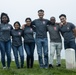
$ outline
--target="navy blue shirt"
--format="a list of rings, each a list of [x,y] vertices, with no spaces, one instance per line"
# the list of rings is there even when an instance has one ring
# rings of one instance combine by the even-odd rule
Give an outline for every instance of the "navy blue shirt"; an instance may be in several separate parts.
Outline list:
[[[24,31],[24,42],[27,43],[34,42],[34,32],[32,28],[30,27],[32,26],[25,26]]]
[[[36,33],[36,38],[47,38],[47,25],[49,21],[50,20],[44,19],[37,19],[33,21],[32,24],[34,27],[34,29]]]
[[[8,24],[2,24],[4,23],[0,24],[0,41],[5,41],[5,42],[10,40],[10,33],[13,28],[12,25]]]
[[[19,29],[17,30],[13,29],[11,32],[12,40],[12,45],[17,46],[21,46],[22,44],[22,42],[23,30]]]
[[[75,28],[74,24],[68,22],[67,24],[60,27],[60,32],[61,30],[62,36],[63,36],[65,41],[68,41],[72,39],[76,39],[75,38],[73,31],[74,27]]]

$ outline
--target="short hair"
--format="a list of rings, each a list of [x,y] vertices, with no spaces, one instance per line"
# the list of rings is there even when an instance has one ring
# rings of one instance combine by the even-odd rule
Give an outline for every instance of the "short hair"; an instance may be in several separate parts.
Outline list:
[[[29,17],[25,19],[25,21],[29,20],[32,21],[30,17]]]
[[[57,19],[53,16],[51,18],[50,16],[50,20],[52,18]]]
[[[38,9],[38,14],[40,12],[44,12],[44,10],[40,9],[39,11]]]
[[[21,25],[19,21],[17,21],[14,23],[14,27],[16,23],[20,26],[18,27],[21,27]]]
[[[7,23],[10,22],[9,16],[5,13],[1,13],[1,23],[3,23],[2,18],[4,16],[6,16],[8,20],[7,19]]]
[[[63,15],[66,19],[66,15],[64,14],[62,14],[58,17],[61,18]]]

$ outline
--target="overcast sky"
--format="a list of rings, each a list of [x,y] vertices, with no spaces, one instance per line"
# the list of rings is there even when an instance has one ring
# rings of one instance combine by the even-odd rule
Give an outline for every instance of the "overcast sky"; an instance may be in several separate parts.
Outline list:
[[[76,0],[0,0],[0,15],[2,12],[6,12],[9,16],[11,21],[9,22],[12,24],[16,21],[20,21],[21,24],[25,24],[24,23],[26,17],[31,17],[32,19],[32,20],[36,18],[38,18],[37,13],[37,12],[39,9],[43,9],[45,12],[45,16],[44,17],[48,19],[52,16],[55,16],[58,22],[59,21],[60,21],[58,17],[59,17],[59,15],[63,13],[67,15],[67,20],[75,24],[76,24],[76,7],[75,9],[76,5]]]

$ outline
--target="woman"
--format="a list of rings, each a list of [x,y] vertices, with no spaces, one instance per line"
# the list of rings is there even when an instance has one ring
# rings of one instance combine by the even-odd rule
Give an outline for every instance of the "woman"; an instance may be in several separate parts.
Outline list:
[[[33,35],[33,30],[31,26],[31,18],[26,18],[25,23],[26,21],[26,25],[24,27],[24,47],[27,54],[27,68],[33,68],[34,54],[35,43]]]
[[[12,39],[12,46],[15,59],[15,62],[18,69],[21,67],[22,68],[23,68],[24,62],[24,54],[22,42],[23,30],[20,29],[20,25],[21,26],[19,22],[18,21],[14,23],[14,28],[16,28],[11,31]],[[18,58],[18,52],[19,52],[21,63],[20,65],[19,63],[19,59],[18,61],[19,56]]]
[[[2,13],[1,15],[1,19],[0,30],[0,40],[1,54],[1,60],[3,67],[3,69],[6,68],[5,58],[5,54],[6,52],[7,60],[7,68],[10,68],[11,58],[11,45],[10,32],[13,28],[9,23],[10,20],[9,19],[8,15],[6,13]]]

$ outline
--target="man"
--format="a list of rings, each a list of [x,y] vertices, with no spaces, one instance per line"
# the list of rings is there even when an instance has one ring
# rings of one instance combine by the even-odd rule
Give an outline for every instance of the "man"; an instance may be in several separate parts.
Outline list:
[[[60,25],[60,30],[62,34],[62,35],[64,38],[64,45],[65,49],[69,48],[73,48],[75,51],[75,38],[74,33],[76,30],[74,24],[73,24],[69,22],[67,22],[67,19],[65,14],[61,14],[59,17],[61,22]]]
[[[75,61],[76,59],[76,49],[75,44],[76,46],[75,42],[76,30],[75,25],[71,23],[66,21],[67,19],[65,14],[61,14],[59,17],[61,22],[60,25],[60,30],[64,38],[64,45],[65,49],[70,48],[74,49],[75,51]],[[75,34],[75,35],[74,36],[74,34]]]
[[[33,26],[35,30],[36,34],[36,42],[38,55],[39,65],[40,63],[40,68],[48,68],[48,46],[47,33],[47,24],[49,21],[48,20],[43,18],[44,14],[44,10],[39,10],[38,13],[39,18],[34,20],[32,23]],[[44,58],[41,56],[44,55]],[[44,59],[44,63],[43,61]]]
[[[56,49],[57,62],[57,67],[60,67],[61,65],[61,53],[60,55],[62,47],[62,42],[59,30],[59,26],[60,25],[56,24],[56,20],[55,17],[51,17],[50,20],[51,24],[46,26],[48,27],[47,28],[49,32],[50,38],[50,56],[49,65],[50,63],[49,67],[52,68],[53,68],[53,62],[55,51]]]

